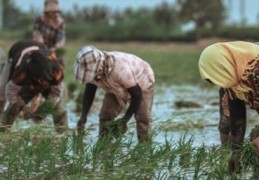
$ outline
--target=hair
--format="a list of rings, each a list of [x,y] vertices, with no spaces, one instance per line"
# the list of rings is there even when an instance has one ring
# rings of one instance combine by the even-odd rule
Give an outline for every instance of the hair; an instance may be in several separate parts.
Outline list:
[[[49,80],[51,79],[51,76],[54,69],[60,68],[57,63],[52,63],[56,61],[53,61],[53,62],[48,59],[48,57],[51,53],[51,51],[47,50],[39,50],[31,53],[30,57],[27,61],[27,69],[30,76],[35,79],[43,78]]]

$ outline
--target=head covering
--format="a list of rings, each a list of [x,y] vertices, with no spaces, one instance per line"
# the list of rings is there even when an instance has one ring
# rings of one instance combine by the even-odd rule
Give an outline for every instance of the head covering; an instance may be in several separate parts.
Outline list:
[[[202,78],[210,80],[214,84],[223,88],[231,88],[235,93],[237,97],[243,100],[246,100],[245,94],[249,92],[252,89],[244,83],[248,80],[248,75],[252,73],[251,70],[253,70],[256,64],[259,60],[259,46],[253,43],[246,42],[240,41],[235,41],[233,42],[221,43],[217,43],[210,46],[204,49],[204,50],[201,54],[199,61],[199,67],[200,73]]]
[[[83,84],[89,83],[90,82],[94,80],[100,80],[106,76],[112,71],[114,63],[114,59],[113,56],[110,56],[96,48],[96,47],[89,45],[91,46],[85,46],[81,48],[76,57],[76,61],[74,65],[74,75],[76,80]]]
[[[59,4],[58,0],[45,0],[44,5],[44,12],[56,11],[60,12],[59,5]]]
[[[30,57],[27,61],[26,63],[27,65],[27,69],[32,79],[39,79],[43,78],[44,79],[51,79],[52,72],[51,71],[49,57],[52,52],[48,50],[38,50],[36,51],[32,51]]]

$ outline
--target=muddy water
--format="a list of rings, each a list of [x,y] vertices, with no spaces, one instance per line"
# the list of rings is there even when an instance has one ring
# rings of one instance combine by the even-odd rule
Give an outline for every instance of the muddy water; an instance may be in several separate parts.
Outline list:
[[[154,104],[154,109],[153,113],[154,119],[154,126],[162,127],[167,133],[167,136],[173,137],[173,140],[178,141],[180,137],[187,133],[188,137],[193,136],[194,140],[194,145],[200,145],[204,143],[207,145],[215,144],[219,144],[219,140],[217,128],[218,118],[218,106],[213,105],[218,103],[217,94],[217,90],[203,90],[198,87],[194,86],[187,85],[185,86],[181,86],[159,87],[156,96]],[[195,103],[195,107],[184,106],[180,107],[176,106],[176,102],[184,102]],[[163,141],[163,133],[159,133],[162,135],[156,137],[157,141]]]
[[[163,86],[155,87],[155,94],[152,112],[153,120],[153,128],[156,133],[154,137],[155,141],[161,143],[165,142],[165,137],[174,141],[178,141],[187,132],[187,138],[193,137],[193,145],[198,146],[203,144],[208,146],[215,145],[220,145],[219,134],[217,128],[219,116],[218,97],[218,89],[202,89],[197,86],[186,85],[176,86],[168,86]],[[87,142],[93,142],[97,140],[98,134],[98,111],[100,110],[101,102],[103,95],[102,91],[97,94],[92,110],[88,117],[88,121],[85,128],[88,129],[89,135],[85,137]],[[75,103],[71,101],[66,104],[67,106],[69,121],[69,126],[71,129],[75,129],[77,120],[79,119],[79,115],[73,112]],[[254,111],[248,110],[248,125],[246,134],[246,138],[248,138],[249,132],[256,122],[257,115]],[[129,128],[128,135],[132,135],[136,138],[135,122],[133,117],[129,124]],[[16,123],[15,127],[20,127],[25,128],[33,125],[27,121]],[[47,120],[48,123],[52,125],[51,120]],[[176,105],[180,102],[183,106]]]
[[[154,126],[161,127],[167,130],[167,135],[173,137],[173,140],[178,141],[180,137],[187,133],[188,136],[194,138],[193,144],[199,146],[203,144],[211,146],[212,145],[220,145],[219,133],[217,128],[219,120],[219,110],[218,89],[202,89],[198,86],[184,85],[181,86],[174,86],[166,87],[166,86],[158,88],[158,92],[155,99],[154,106],[153,117],[154,115]],[[248,117],[248,123],[246,133],[246,137],[247,139],[251,129],[255,124],[256,122],[257,114],[253,111],[248,109],[247,113]],[[189,102],[184,106],[180,107],[176,106],[177,102]],[[159,133],[161,134],[155,139],[158,141],[163,141],[163,133]],[[193,106],[188,106],[188,103],[192,105]]]

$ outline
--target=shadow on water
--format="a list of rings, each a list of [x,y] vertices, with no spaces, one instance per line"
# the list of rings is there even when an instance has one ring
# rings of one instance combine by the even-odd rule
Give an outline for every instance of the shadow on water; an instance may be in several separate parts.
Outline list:
[[[203,89],[197,86],[187,85],[163,86],[156,87],[154,101],[152,111],[153,122],[152,126],[156,133],[154,141],[161,143],[165,142],[165,136],[177,142],[186,132],[189,137],[193,136],[193,145],[198,146],[203,145],[207,146],[220,144],[219,134],[217,128],[219,119],[218,94],[217,89]],[[98,113],[101,106],[101,102],[103,95],[100,91],[93,105],[91,112],[88,117],[88,121],[86,125],[86,129],[89,130],[90,136],[86,141],[95,142],[98,137]],[[71,101],[66,104],[68,112],[69,129],[70,128],[75,130],[77,121],[79,119],[79,115],[73,112],[75,105],[75,101]],[[249,110],[247,112],[248,118],[248,122],[246,134],[247,139],[251,128],[256,124],[256,112]],[[33,125],[31,122],[25,121],[17,121],[13,128],[26,128]],[[135,122],[133,117],[129,124],[129,129],[128,134],[134,134],[135,139],[136,137]],[[52,125],[51,119],[47,119],[46,122]]]

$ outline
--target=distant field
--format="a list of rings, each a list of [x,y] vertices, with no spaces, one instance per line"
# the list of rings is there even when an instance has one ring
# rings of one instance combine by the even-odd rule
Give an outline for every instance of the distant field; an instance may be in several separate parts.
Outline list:
[[[102,50],[111,51],[122,51],[132,53],[144,59],[149,62],[155,72],[156,80],[156,85],[165,84],[189,84],[205,86],[209,87],[208,84],[201,80],[198,69],[198,62],[199,56],[202,50],[208,45],[214,42],[220,41],[217,39],[208,39],[210,40],[205,40],[194,43],[152,43],[130,42],[119,43],[97,42],[85,42],[77,40],[75,41],[68,40],[65,46],[66,54],[65,52],[66,68],[66,72],[65,81],[67,84],[74,83],[73,70],[73,65],[75,58],[77,52],[82,46],[91,44]],[[0,45],[4,50],[7,54],[9,47],[17,40],[0,39]]]
[[[112,51],[122,51],[132,53],[144,59],[149,62],[153,69],[155,73],[156,79],[156,84],[183,84],[204,85],[208,85],[202,81],[199,74],[198,66],[198,62],[199,56],[203,48],[209,44],[216,40],[211,41],[194,43],[195,44],[159,43],[141,43],[137,42],[119,43],[104,43],[88,42],[70,41],[66,43],[66,51],[67,49],[66,58],[67,65],[66,82],[70,83],[74,81],[72,74],[73,70],[72,70],[75,59],[76,53],[83,45],[91,44],[103,50]]]

